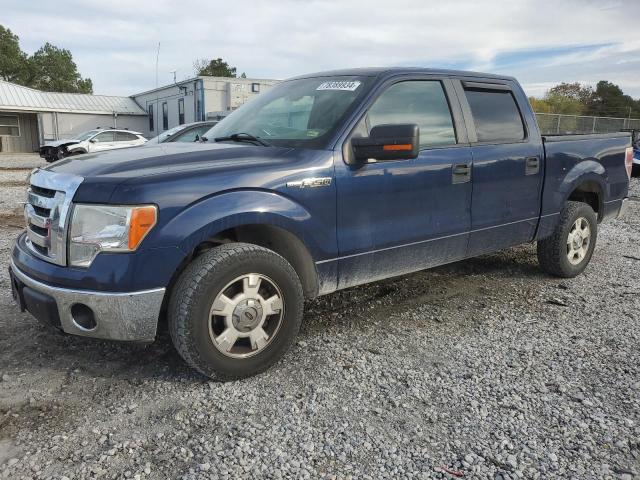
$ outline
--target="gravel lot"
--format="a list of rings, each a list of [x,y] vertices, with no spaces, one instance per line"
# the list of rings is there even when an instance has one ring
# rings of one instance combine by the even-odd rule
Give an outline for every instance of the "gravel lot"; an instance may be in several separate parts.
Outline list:
[[[210,382],[187,368],[173,349],[166,334],[149,346],[110,343],[56,334],[17,310],[10,297],[7,269],[0,270],[0,478],[22,479],[141,478],[455,478],[636,478],[640,477],[640,283],[637,273],[640,266],[640,213],[634,208],[627,218],[602,225],[592,263],[584,275],[572,280],[551,279],[537,268],[534,246],[525,246],[440,268],[337,293],[309,303],[299,341],[278,365],[258,377],[227,383]],[[0,208],[0,251],[5,262],[21,222],[15,176],[6,176]],[[640,197],[640,183],[633,181],[632,194]]]

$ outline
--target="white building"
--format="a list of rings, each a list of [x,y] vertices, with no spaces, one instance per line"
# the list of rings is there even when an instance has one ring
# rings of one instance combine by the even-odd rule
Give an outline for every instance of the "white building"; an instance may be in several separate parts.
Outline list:
[[[82,132],[99,127],[115,127],[144,132],[147,128],[146,112],[130,97],[109,96],[84,94],[45,92],[0,80],[0,153],[13,153],[34,152],[46,141],[70,138]]]
[[[180,124],[222,118],[253,97],[277,84],[276,80],[199,76],[128,97],[67,93],[45,92],[0,80],[0,153],[22,153],[35,152],[45,142],[73,137],[82,132],[100,127],[126,128],[140,132],[149,138]]]
[[[256,95],[265,91],[278,82],[277,80],[222,77],[199,76],[193,78],[131,96],[148,114],[147,126],[143,133],[151,137],[180,124],[206,120],[213,120],[222,118]]]

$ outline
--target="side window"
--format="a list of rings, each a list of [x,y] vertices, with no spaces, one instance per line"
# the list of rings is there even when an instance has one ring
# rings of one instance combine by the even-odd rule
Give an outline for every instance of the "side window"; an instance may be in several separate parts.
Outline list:
[[[118,141],[133,141],[137,140],[137,136],[131,133],[127,132],[123,132],[117,131],[116,134],[115,140]]]
[[[429,80],[426,81],[405,81],[397,83],[391,86],[377,99],[368,112],[369,129],[375,126],[383,124],[418,124],[420,132],[420,148],[442,146],[456,144],[455,130],[448,102],[441,82]]]
[[[103,132],[93,137],[93,141],[94,140],[99,143],[113,142],[114,140],[114,132],[110,131],[111,132]]]
[[[510,91],[496,90],[465,89],[466,96],[471,109],[477,136],[478,142],[520,142],[526,137],[522,118],[513,95]]]
[[[148,105],[148,110],[149,128],[150,132],[154,132],[154,106],[155,105],[152,104]]]
[[[168,105],[165,101],[162,105],[162,114],[163,130],[167,130],[168,128]]]
[[[181,125],[185,123],[184,99],[182,98],[178,100],[178,117],[179,125]]]

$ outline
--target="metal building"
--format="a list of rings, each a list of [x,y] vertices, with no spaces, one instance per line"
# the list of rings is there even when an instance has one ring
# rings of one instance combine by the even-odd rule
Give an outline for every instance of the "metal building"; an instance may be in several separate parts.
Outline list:
[[[148,114],[147,125],[141,132],[151,137],[180,124],[206,120],[219,119],[225,116],[258,94],[265,91],[278,82],[278,80],[203,76],[188,79],[131,96]]]
[[[70,138],[82,132],[99,127],[117,127],[143,132],[147,130],[147,113],[130,97],[111,96],[84,94],[44,92],[0,80],[0,153],[25,153],[37,151],[40,145],[47,141]]]

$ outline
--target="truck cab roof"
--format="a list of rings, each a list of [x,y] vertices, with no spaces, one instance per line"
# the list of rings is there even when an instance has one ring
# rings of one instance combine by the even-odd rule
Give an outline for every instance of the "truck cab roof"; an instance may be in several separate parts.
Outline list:
[[[361,68],[340,69],[313,73],[290,78],[284,81],[290,80],[328,76],[356,76],[379,77],[387,77],[400,75],[421,74],[435,75],[475,77],[514,81],[514,77],[508,76],[469,71],[418,67],[363,67]]]

